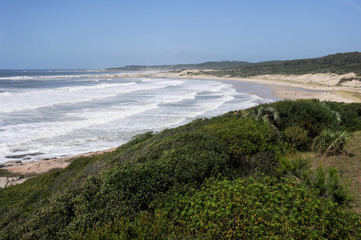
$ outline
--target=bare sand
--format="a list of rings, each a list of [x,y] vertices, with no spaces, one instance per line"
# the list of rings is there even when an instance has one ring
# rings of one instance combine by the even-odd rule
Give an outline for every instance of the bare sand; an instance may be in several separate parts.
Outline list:
[[[352,102],[361,102],[361,85],[360,81],[351,81],[339,86],[336,84],[343,78],[355,77],[355,74],[351,73],[345,75],[327,74],[283,75],[262,75],[245,78],[227,76],[223,77],[212,76],[213,70],[184,70],[176,72],[166,72],[134,74],[121,74],[109,76],[110,77],[137,78],[160,78],[195,79],[210,79],[226,81],[237,81],[262,84],[267,85],[271,90],[273,95],[280,99],[287,99],[291,100],[302,99],[318,99],[322,101],[331,101],[351,103]],[[29,174],[34,173],[39,174],[47,172],[52,169],[63,168],[67,167],[70,163],[72,159],[82,156],[90,156],[116,150],[114,148],[101,151],[87,153],[70,157],[64,158],[34,161],[19,163],[3,167],[5,169],[11,172],[21,174]],[[19,183],[23,182],[24,179],[18,182]],[[16,182],[11,185],[18,184]]]
[[[30,161],[24,162],[18,161],[5,163],[3,169],[13,173],[18,174],[21,176],[25,175],[25,177],[0,177],[0,188],[15,185],[22,183],[31,177],[31,175],[36,175],[45,173],[55,169],[62,169],[67,167],[71,163],[73,159],[81,157],[87,157],[114,151],[117,149],[115,148],[108,149],[94,152],[90,152],[69,157],[61,158],[44,159],[36,161]]]
[[[294,100],[301,99],[318,99],[322,101],[332,101],[349,103],[354,102],[361,102],[361,81],[350,81],[337,86],[338,82],[343,78],[351,78],[357,76],[353,73],[341,75],[327,73],[296,75],[282,75],[278,74],[272,75],[261,75],[244,78],[227,76],[223,77],[220,77],[212,75],[213,70],[184,70],[180,71],[138,74],[126,74],[121,77],[133,78],[169,78],[192,79],[207,79],[250,82],[255,83],[268,85],[272,88],[272,92],[277,98]]]

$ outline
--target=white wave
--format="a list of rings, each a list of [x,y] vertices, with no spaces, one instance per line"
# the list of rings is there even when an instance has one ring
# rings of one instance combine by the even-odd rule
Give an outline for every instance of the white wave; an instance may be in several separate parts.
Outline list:
[[[29,90],[25,92],[11,92],[5,96],[0,96],[0,111],[10,111],[54,105],[64,103],[75,103],[129,93],[130,100],[109,105],[100,106],[89,109],[85,108],[59,116],[59,121],[55,121],[55,116],[41,122],[37,121],[25,123],[16,123],[17,118],[38,118],[31,112],[10,113],[5,115],[6,125],[0,121],[0,163],[4,156],[40,152],[45,155],[33,156],[32,160],[48,157],[58,157],[118,146],[128,140],[135,134],[146,131],[158,131],[166,128],[179,126],[199,117],[209,117],[233,110],[243,109],[267,101],[254,95],[237,93],[231,84],[214,81],[166,79],[136,79],[135,82],[125,83],[101,83],[96,85],[86,86],[63,87],[55,89]],[[10,116],[15,116],[14,123],[9,123]],[[56,113],[57,108],[53,107],[49,114]],[[46,112],[49,109],[41,109]]]
[[[0,92],[0,97],[6,97],[11,95],[11,93],[9,92]]]
[[[61,104],[71,104],[90,101],[112,97],[122,94],[128,93],[141,90],[154,90],[168,87],[170,83],[166,82],[160,82],[157,84],[138,84],[134,82],[129,83],[100,84],[92,86],[86,86],[66,87],[44,90],[35,90],[24,92],[17,92],[0,96],[0,112],[7,113],[24,110],[33,109]],[[176,83],[181,85],[181,82]]]
[[[186,81],[173,79],[154,78],[140,78],[139,80],[144,83],[158,84],[159,83],[167,84],[169,86],[176,86],[181,85],[185,83],[186,83]]]
[[[95,125],[105,124],[125,118],[135,114],[139,114],[145,111],[159,107],[154,103],[151,104],[147,104],[135,106],[128,106],[117,109],[110,109],[103,111],[76,113],[69,113],[70,118],[75,116],[82,120],[70,121],[65,121],[36,123],[18,124],[2,128],[1,134],[3,139],[6,139],[6,145],[1,146],[11,151],[17,150],[21,146],[27,146],[34,142],[39,142],[45,139],[51,139],[66,135],[76,130],[85,129]]]
[[[105,77],[110,78],[114,78],[119,77],[125,74],[120,73],[118,74],[109,74],[106,73],[102,74],[75,74],[55,75],[30,75],[18,76],[0,77],[0,80],[11,80],[15,81],[24,80],[36,80],[40,81],[47,80],[57,80],[68,79],[87,78],[103,78]]]

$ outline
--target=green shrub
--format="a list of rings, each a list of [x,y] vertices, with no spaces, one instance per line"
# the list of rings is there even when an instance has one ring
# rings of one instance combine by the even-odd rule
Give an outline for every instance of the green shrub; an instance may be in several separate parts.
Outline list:
[[[258,178],[237,179],[233,181],[227,180],[217,180],[211,179],[204,184],[201,189],[190,191],[186,194],[177,196],[158,205],[153,213],[145,210],[132,221],[123,218],[120,221],[96,230],[92,230],[87,234],[77,237],[85,239],[91,238],[96,239],[112,237],[122,239],[251,239],[256,238],[269,239],[357,239],[361,237],[361,222],[358,215],[342,210],[337,204],[319,196],[316,192],[303,187],[291,180],[279,180],[265,176]]]
[[[248,158],[260,152],[267,152],[269,151],[275,153],[276,157],[277,158],[285,153],[286,147],[279,140],[278,133],[266,123],[249,118],[237,119],[238,118],[233,118],[225,122],[218,122],[204,126],[200,131],[204,131],[222,141],[227,146],[230,157],[231,165],[235,168],[243,168],[243,165]]]
[[[262,106],[266,109],[269,108],[273,108],[277,113],[278,122],[276,120],[276,125],[279,129],[283,131],[289,127],[300,126],[307,130],[311,138],[316,136],[325,128],[335,129],[339,128],[340,124],[334,112],[335,110],[330,108],[328,104],[321,102],[317,100],[299,100],[295,101],[281,101],[269,104]],[[257,111],[261,107],[256,107],[250,110],[253,111]]]
[[[298,150],[302,151],[306,151],[310,149],[312,141],[308,135],[308,131],[299,126],[295,125],[297,126],[292,126],[285,129],[284,133],[286,140],[287,141],[295,148]]]
[[[326,171],[322,166],[319,166],[313,174],[309,175],[307,181],[309,186],[318,189],[320,196],[327,198],[339,204],[349,203],[352,198],[350,194],[348,194],[348,190],[347,185],[340,183],[339,175],[336,169],[330,166]]]
[[[313,150],[314,150],[322,154],[331,155],[337,155],[345,153],[344,151],[344,147],[348,139],[350,139],[351,135],[346,131],[341,132],[341,131],[324,130],[319,136],[315,138],[312,146]]]
[[[289,158],[282,158],[280,166],[279,171],[286,175],[290,175],[296,178],[303,186],[307,188],[311,188],[317,191],[320,196],[328,199],[339,204],[344,204],[346,205],[350,203],[353,197],[348,191],[348,184],[340,182],[340,176],[336,169],[332,167],[325,169],[321,165],[316,168],[316,171],[311,170],[310,160],[302,158],[296,157],[298,158],[287,159]]]

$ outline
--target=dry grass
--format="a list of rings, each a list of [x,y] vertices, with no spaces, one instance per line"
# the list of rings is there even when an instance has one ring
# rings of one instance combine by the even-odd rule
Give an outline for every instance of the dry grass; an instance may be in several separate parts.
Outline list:
[[[356,92],[344,91],[337,91],[334,93],[340,96],[357,102],[361,102],[361,94]]]
[[[301,157],[304,158],[312,159],[311,166],[312,169],[316,169],[317,166],[321,164],[324,166],[331,166],[336,168],[339,170],[341,177],[341,181],[345,183],[349,182],[349,187],[350,191],[354,198],[352,205],[353,208],[356,212],[361,213],[361,131],[353,133],[353,137],[349,140],[345,148],[345,149],[350,155],[350,157],[344,156],[327,156],[317,157],[315,153],[311,153],[309,152],[305,153],[301,153]]]

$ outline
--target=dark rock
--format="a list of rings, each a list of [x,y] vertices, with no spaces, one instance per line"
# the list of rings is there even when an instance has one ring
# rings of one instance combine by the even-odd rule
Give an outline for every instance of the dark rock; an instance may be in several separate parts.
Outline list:
[[[17,159],[21,158],[24,158],[30,156],[34,156],[43,154],[45,153],[37,152],[35,153],[31,153],[23,154],[13,155],[5,156],[5,158],[9,158],[14,159],[19,158]]]
[[[14,182],[19,180],[23,177],[17,176],[15,177],[9,177],[8,180],[10,182]]]
[[[5,158],[11,158],[9,159],[19,158],[23,158],[27,156],[27,154],[23,154],[19,155],[13,155],[5,156]]]
[[[14,161],[9,161],[3,164],[2,163],[3,167],[7,167],[17,165],[22,163],[22,161],[20,160],[12,160]]]

